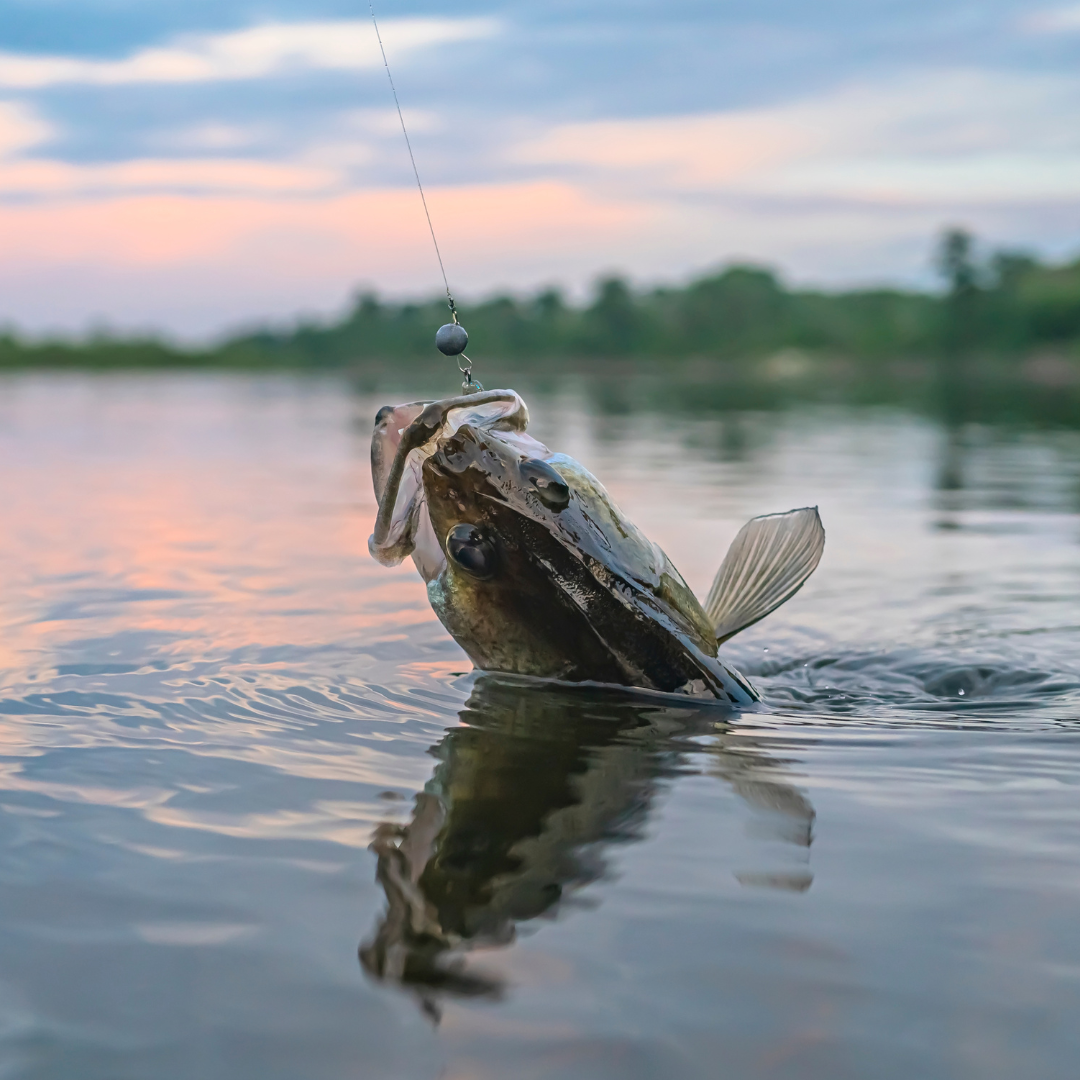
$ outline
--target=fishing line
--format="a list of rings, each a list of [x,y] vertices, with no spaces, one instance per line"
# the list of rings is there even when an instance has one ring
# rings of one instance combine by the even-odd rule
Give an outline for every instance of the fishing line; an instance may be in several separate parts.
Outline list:
[[[369,8],[378,43],[405,141],[444,284],[448,304],[452,317],[452,323],[441,327],[436,336],[436,344],[440,351],[449,356],[459,355],[465,366],[459,362],[459,369],[465,377],[462,389],[466,392],[484,389],[472,376],[472,362],[463,354],[468,342],[468,335],[460,324],[455,301],[450,289],[447,275],[413,151],[373,6],[373,0],[369,0]]]

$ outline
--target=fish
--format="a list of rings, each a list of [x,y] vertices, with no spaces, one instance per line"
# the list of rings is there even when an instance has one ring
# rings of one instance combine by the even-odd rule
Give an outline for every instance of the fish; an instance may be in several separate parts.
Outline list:
[[[571,683],[612,684],[659,692],[711,697],[734,706],[749,706],[761,699],[749,680],[718,656],[719,645],[775,610],[798,591],[819,563],[826,535],[816,506],[753,518],[736,535],[703,602],[699,601],[666,554],[625,516],[597,478],[572,457],[552,451],[528,433],[529,410],[515,390],[495,390],[384,407],[377,413],[371,448],[372,481],[379,508],[368,550],[378,562],[392,567],[411,555],[437,617],[479,670]]]
[[[424,1012],[437,1021],[445,998],[505,996],[509,986],[492,970],[470,962],[472,952],[508,946],[518,938],[519,926],[554,916],[563,901],[609,873],[610,846],[642,839],[664,786],[686,769],[686,756],[695,755],[695,774],[709,776],[729,787],[755,819],[754,838],[766,842],[761,852],[738,850],[739,860],[755,855],[768,865],[740,865],[734,876],[746,887],[803,892],[812,886],[810,859],[815,809],[782,762],[771,758],[765,741],[718,721],[713,702],[671,695],[661,702],[621,687],[577,687],[549,682],[524,693],[518,676],[480,675],[460,711],[458,721],[427,750],[436,764],[406,823],[394,812],[375,828],[370,848],[377,858],[376,879],[386,897],[386,908],[358,950],[362,969],[375,980],[412,991]]]

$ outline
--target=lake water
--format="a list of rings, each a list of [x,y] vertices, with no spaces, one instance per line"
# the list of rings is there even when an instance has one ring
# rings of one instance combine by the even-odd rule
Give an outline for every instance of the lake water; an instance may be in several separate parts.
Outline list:
[[[1000,427],[885,408],[821,406],[743,412],[625,395],[607,405],[574,379],[522,386],[539,437],[584,461],[702,594],[740,524],[758,514],[818,503],[829,536],[821,567],[796,599],[724,648],[764,695],[765,707],[742,715],[634,695],[560,691],[478,677],[434,618],[412,564],[383,569],[365,551],[375,509],[366,457],[375,409],[434,389],[274,377],[8,376],[0,388],[0,1076],[44,1080],[202,1080],[744,1078],[1063,1078],[1076,1076],[1080,1040],[1080,431],[1019,423]]]

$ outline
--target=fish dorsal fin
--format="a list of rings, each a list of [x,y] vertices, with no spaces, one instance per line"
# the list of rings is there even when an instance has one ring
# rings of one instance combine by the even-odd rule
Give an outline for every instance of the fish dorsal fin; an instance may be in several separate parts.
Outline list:
[[[704,605],[720,643],[768,615],[797,592],[817,566],[824,548],[825,534],[816,506],[753,518],[740,530],[723,560]]]

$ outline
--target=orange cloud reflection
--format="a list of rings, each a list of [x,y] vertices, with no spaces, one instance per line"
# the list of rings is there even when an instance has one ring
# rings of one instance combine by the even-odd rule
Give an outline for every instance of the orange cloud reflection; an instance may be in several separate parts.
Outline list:
[[[146,381],[138,393],[126,397],[110,379],[69,382],[57,397],[54,419],[67,437],[0,472],[0,501],[5,507],[5,529],[0,532],[0,564],[8,570],[0,607],[0,667],[37,666],[68,639],[153,630],[187,656],[220,655],[230,650],[380,640],[433,620],[423,585],[409,562],[391,571],[372,562],[365,549],[375,510],[363,445],[348,434],[353,408],[347,398],[321,395],[316,418],[283,417],[305,407],[303,398],[267,401],[256,421],[230,408],[228,391],[165,378]],[[155,401],[159,426],[139,415],[139,397]],[[297,438],[280,440],[281,428],[291,426]],[[18,411],[18,392],[8,407]]]

